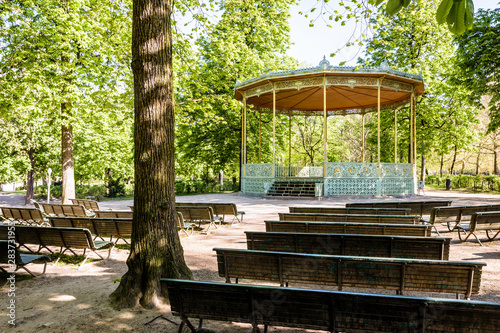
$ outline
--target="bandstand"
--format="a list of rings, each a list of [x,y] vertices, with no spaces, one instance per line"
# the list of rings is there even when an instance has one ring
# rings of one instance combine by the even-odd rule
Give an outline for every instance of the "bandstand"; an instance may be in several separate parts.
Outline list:
[[[242,172],[242,193],[266,194],[278,182],[293,180],[313,185],[316,196],[355,195],[406,195],[415,194],[417,185],[416,168],[416,119],[415,104],[416,98],[424,93],[424,83],[421,75],[415,75],[393,70],[385,63],[379,68],[332,67],[324,58],[317,67],[286,71],[271,72],[235,85],[235,98],[243,103],[241,160]],[[276,163],[276,115],[287,115],[290,119],[295,116],[322,116],[323,120],[324,157],[322,163],[302,167],[290,161],[291,151],[289,151],[289,163]],[[359,113],[362,117],[363,137],[362,162],[329,162],[327,158],[328,138],[327,116],[343,116]],[[259,163],[247,163],[247,105],[253,105],[252,110],[261,113],[273,113],[272,161],[263,164],[259,156]],[[380,112],[394,112],[394,163],[381,163],[380,152]],[[409,163],[399,163],[397,156],[397,109],[410,105],[410,131]],[[378,126],[377,161],[373,163],[365,162],[365,139],[364,130],[365,114],[377,112]],[[261,143],[259,138],[259,152]]]

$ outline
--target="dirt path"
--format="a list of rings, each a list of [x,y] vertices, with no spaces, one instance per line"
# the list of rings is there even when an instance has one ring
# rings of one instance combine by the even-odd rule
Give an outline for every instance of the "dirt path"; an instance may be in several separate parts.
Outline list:
[[[0,300],[0,329],[9,332],[87,332],[120,331],[153,332],[176,332],[178,326],[163,319],[158,319],[150,324],[145,324],[161,314],[177,324],[181,320],[171,315],[168,305],[158,310],[135,309],[118,311],[112,310],[107,302],[108,295],[118,286],[113,281],[120,278],[126,271],[126,260],[128,253],[125,246],[113,251],[111,259],[103,261],[94,261],[86,264],[79,270],[69,265],[48,265],[46,276],[19,281],[15,283],[16,326],[12,327],[7,324],[6,306],[10,300],[7,285],[1,289]],[[367,201],[404,200],[400,197],[383,198],[363,197],[350,197],[328,198],[324,200],[283,200],[265,199],[234,194],[213,194],[209,195],[183,196],[176,199],[180,202],[196,201],[201,202],[235,202],[239,209],[246,212],[243,223],[225,226],[216,230],[208,236],[197,233],[191,237],[181,237],[186,260],[193,273],[196,280],[225,282],[217,273],[216,259],[212,249],[216,247],[237,248],[246,248],[245,230],[265,231],[263,220],[278,218],[277,212],[287,212],[289,206],[344,206],[346,202]],[[453,237],[450,259],[482,261],[488,263],[484,269],[480,294],[471,296],[475,300],[500,302],[500,278],[497,273],[500,269],[500,241],[485,242],[486,247],[481,247],[475,242],[459,243],[456,233],[448,233],[444,235]],[[478,195],[439,191],[426,191],[426,197],[413,197],[409,199],[442,199],[453,200],[454,205],[467,204],[498,203],[500,199],[499,195]],[[251,326],[237,323],[225,323],[208,321],[204,326],[218,332],[251,332]],[[25,204],[21,195],[8,195],[0,193],[0,205],[18,206]],[[105,201],[100,205],[114,209],[128,209],[132,201]],[[300,330],[271,327],[269,332],[305,332]],[[421,294],[415,293],[409,295],[421,295],[454,298],[452,294]],[[35,272],[40,267],[34,267]],[[482,239],[487,237],[482,234]]]

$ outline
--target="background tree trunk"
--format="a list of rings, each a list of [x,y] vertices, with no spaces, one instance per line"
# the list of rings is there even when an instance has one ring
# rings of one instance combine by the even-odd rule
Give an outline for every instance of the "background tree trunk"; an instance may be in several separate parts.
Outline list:
[[[130,254],[127,260],[128,271],[122,278],[120,284],[110,297],[115,307],[120,308],[141,305],[146,308],[152,308],[159,304],[161,295],[160,278],[164,277],[185,279],[193,276],[185,262],[176,224],[174,182],[175,175],[174,162],[174,118],[172,76],[171,0],[133,0],[132,68],[134,76],[134,92],[135,126],[134,137],[135,153],[134,157],[135,175],[134,212]]]
[[[424,182],[425,185],[426,165],[426,160],[423,154],[421,156],[421,171],[420,180]]]
[[[72,126],[71,124],[65,125],[63,124],[61,127],[61,131],[62,137],[61,141],[62,153],[62,198],[61,202],[64,204],[69,204],[71,203],[70,199],[76,199],[75,188],[74,170],[73,147],[73,139]],[[61,106],[61,110],[63,115],[63,119],[67,111],[65,102]]]
[[[481,153],[479,149],[477,156],[476,163],[476,174],[477,176],[480,172],[480,157]]]
[[[457,155],[457,146],[455,145],[454,149],[454,153],[452,163],[450,169],[450,174],[453,174],[454,169]]]
[[[28,150],[28,156],[30,163],[31,168],[28,172],[27,177],[27,184],[26,188],[27,188],[25,199],[25,205],[30,205],[33,198],[34,192],[34,176],[35,160],[35,156],[34,151],[32,148]]]

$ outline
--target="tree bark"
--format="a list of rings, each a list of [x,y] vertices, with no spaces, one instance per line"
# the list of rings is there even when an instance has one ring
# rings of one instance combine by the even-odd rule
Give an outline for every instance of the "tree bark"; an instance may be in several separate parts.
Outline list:
[[[423,154],[421,156],[421,173],[420,180],[424,182],[425,185],[426,164],[426,160]]]
[[[442,153],[440,163],[440,175],[442,178],[443,174],[443,170],[444,160],[444,156]]]
[[[33,198],[34,190],[34,178],[35,156],[34,151],[32,148],[28,150],[28,156],[30,163],[31,169],[28,171],[27,176],[27,189],[25,199],[25,205],[30,205]]]
[[[127,260],[128,271],[122,278],[120,284],[110,297],[112,304],[117,308],[133,307],[140,305],[146,308],[152,308],[160,304],[162,295],[160,283],[160,278],[164,277],[186,279],[192,278],[192,274],[184,260],[183,251],[178,234],[175,214],[174,171],[174,115],[172,81],[171,0],[133,0],[132,67],[134,78],[134,96],[135,124],[134,139],[135,151],[134,155],[135,177],[134,212],[130,254]]]
[[[457,154],[457,146],[455,145],[453,158],[452,163],[450,169],[450,174],[453,174],[454,167],[455,165]]]
[[[480,172],[480,157],[481,153],[479,149],[478,152],[478,153],[476,161],[476,174],[477,176]]]

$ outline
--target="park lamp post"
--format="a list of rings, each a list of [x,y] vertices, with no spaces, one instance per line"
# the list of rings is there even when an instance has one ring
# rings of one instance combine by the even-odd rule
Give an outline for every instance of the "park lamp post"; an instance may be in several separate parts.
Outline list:
[[[49,167],[47,171],[48,175],[48,180],[47,184],[48,188],[47,197],[47,203],[50,203],[50,193],[51,177],[52,169]]]

